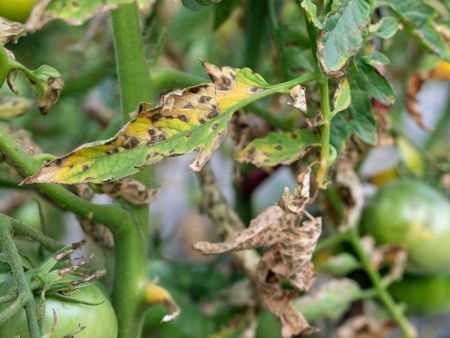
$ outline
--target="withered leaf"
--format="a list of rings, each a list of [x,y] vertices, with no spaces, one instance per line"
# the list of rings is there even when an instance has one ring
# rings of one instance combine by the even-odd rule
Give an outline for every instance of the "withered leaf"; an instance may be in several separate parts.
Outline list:
[[[336,338],[376,338],[385,337],[389,336],[389,334],[395,327],[392,320],[386,320],[382,321],[374,318],[362,315],[358,315],[360,316],[353,317],[349,319],[340,326],[337,330],[336,334]],[[411,327],[411,335],[408,337],[417,337],[417,333],[413,333],[416,331]]]
[[[421,88],[424,83],[428,80],[425,74],[418,73],[414,74],[409,78],[407,86],[407,91],[405,99],[405,105],[410,116],[416,124],[426,131],[429,131],[429,128],[425,124],[423,120],[422,115],[419,104],[417,100],[417,95]]]
[[[364,192],[362,184],[358,176],[354,170],[350,162],[344,160],[339,161],[336,165],[336,185],[341,194],[346,207],[344,211],[344,217],[339,228],[341,231],[349,228],[355,226],[361,214],[364,203]]]
[[[94,222],[94,221],[87,218],[81,217],[77,217],[77,218],[84,233],[90,237],[97,244],[104,248],[108,249],[112,249],[114,246],[114,238],[111,230],[102,224]]]
[[[24,30],[23,25],[18,22],[9,20],[1,16],[0,17],[0,45],[5,45],[9,43],[13,43],[17,42],[18,39],[25,34]]]
[[[298,109],[303,112],[307,111],[306,90],[306,88],[302,86],[298,85],[297,85],[292,88],[291,89],[289,93],[290,99],[287,103]]]
[[[4,120],[8,120],[22,115],[27,112],[31,110],[32,101],[28,99],[23,97],[7,96],[2,96],[0,99],[0,119]]]
[[[138,205],[142,205],[152,203],[159,191],[159,189],[151,189],[147,188],[144,184],[132,178],[129,177],[116,181],[107,182],[99,185],[100,191],[101,190],[108,195],[113,198],[121,198],[128,202],[132,204]]]
[[[203,64],[213,82],[174,91],[162,96],[160,105],[154,108],[145,103],[140,104],[131,121],[127,124],[111,139],[83,145],[67,155],[45,164],[37,175],[25,179],[24,183],[42,183],[47,182],[73,184],[87,182],[99,183],[110,180],[116,180],[134,174],[141,168],[155,163],[166,157],[187,154],[195,151],[199,153],[190,165],[191,170],[199,171],[221,144],[228,131],[228,123],[233,113],[231,107],[243,99],[261,91],[267,84],[256,74],[247,69],[235,69],[228,67],[219,68],[207,63]]]
[[[273,248],[264,254],[259,263],[256,276],[256,286],[260,300],[263,306],[277,317],[279,318],[282,326],[282,330],[281,334],[283,338],[289,338],[295,335],[308,335],[318,331],[310,325],[300,311],[293,306],[293,300],[299,296],[298,291],[286,290],[282,288],[276,275],[272,272],[272,268],[280,260],[277,258],[278,252]],[[312,284],[313,279],[305,281],[308,286]]]

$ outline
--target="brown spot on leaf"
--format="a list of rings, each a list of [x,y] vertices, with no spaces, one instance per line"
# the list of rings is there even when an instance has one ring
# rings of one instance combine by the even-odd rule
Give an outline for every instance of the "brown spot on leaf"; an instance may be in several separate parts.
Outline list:
[[[150,118],[152,123],[159,121],[162,117],[162,115],[158,112],[153,114],[152,114]]]
[[[87,171],[89,168],[89,166],[85,164],[82,165],[82,170],[85,171]]]
[[[188,118],[185,116],[187,115],[181,114],[177,116],[179,120],[180,120],[184,122],[188,122]]]
[[[213,119],[217,117],[219,114],[219,113],[215,108],[214,110],[210,111],[207,116],[209,119]]]

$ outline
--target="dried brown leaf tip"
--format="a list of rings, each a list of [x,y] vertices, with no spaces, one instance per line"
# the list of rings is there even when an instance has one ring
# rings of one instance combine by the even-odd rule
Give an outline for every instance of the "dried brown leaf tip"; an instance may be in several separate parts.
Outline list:
[[[170,293],[164,288],[153,283],[150,283],[145,288],[145,299],[147,303],[153,305],[158,304],[164,306],[172,312],[168,315],[165,315],[161,321],[162,322],[166,322],[174,320],[180,315],[180,309],[176,302],[173,299]]]
[[[418,101],[417,96],[423,85],[427,82],[433,79],[438,79],[443,80],[450,81],[450,61],[439,61],[431,70],[424,72],[417,73],[412,75],[409,80],[407,86],[407,91],[405,101],[407,111],[416,124],[426,131],[428,131],[431,129],[425,125]]]
[[[340,327],[338,329],[336,334],[336,338],[376,338],[387,337],[395,327],[394,323],[390,320],[386,320],[382,321],[369,316],[359,315],[348,320]],[[416,337],[416,335],[411,335],[411,337]]]
[[[345,159],[342,159],[336,165],[336,185],[346,206],[341,224],[339,228],[342,231],[350,227],[355,226],[361,214],[364,202],[364,193],[362,184],[358,176],[354,170],[351,163]]]
[[[130,203],[136,205],[142,205],[152,203],[159,191],[159,189],[150,189],[140,182],[132,178],[126,178],[116,181],[107,182],[99,185],[100,190],[101,190],[108,195],[113,198],[121,198]]]
[[[311,261],[313,252],[321,232],[321,218],[310,218],[301,225],[299,224],[305,214],[305,206],[311,202],[310,189],[310,179],[311,171],[309,167],[305,172],[301,173],[298,177],[296,190],[291,194],[286,188],[279,203],[266,209],[251,222],[249,228],[238,232],[222,243],[197,242],[193,248],[205,254],[215,254],[231,251],[251,249],[259,247],[265,247],[269,248],[260,260],[254,277],[261,304],[277,316],[282,324],[282,337],[290,337],[294,335],[305,335],[315,331],[307,322],[300,312],[292,306],[291,301],[294,297],[298,296],[300,291],[308,291],[314,281],[315,275]],[[295,290],[285,290],[280,284],[280,277],[287,279]]]
[[[24,30],[23,25],[18,22],[12,21],[0,16],[0,45],[5,45],[9,43],[13,43],[17,42],[18,38],[19,38],[25,34]]]
[[[290,90],[289,95],[290,99],[288,102],[288,104],[293,106],[301,111],[306,113],[307,109],[306,92],[306,91],[305,87],[298,85],[296,85]]]

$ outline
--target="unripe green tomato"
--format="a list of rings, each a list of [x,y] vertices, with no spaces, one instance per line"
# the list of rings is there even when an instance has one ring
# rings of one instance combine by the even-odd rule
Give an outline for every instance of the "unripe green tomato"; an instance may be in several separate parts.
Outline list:
[[[82,301],[97,304],[99,305],[88,305],[76,303],[50,297],[47,297],[45,303],[45,331],[46,333],[51,331],[54,321],[53,310],[56,314],[56,326],[51,337],[65,337],[66,335],[75,331],[79,325],[86,327],[75,336],[78,338],[113,338],[117,337],[117,321],[115,313],[109,301],[102,291],[94,285],[84,287],[72,294],[68,295],[72,298]],[[29,338],[25,310],[21,310],[0,327],[0,337],[16,337]],[[39,302],[38,297],[35,302]]]
[[[426,316],[429,315],[436,315],[450,310],[450,273],[446,274],[433,276],[417,276],[406,275],[401,281],[394,283],[389,287],[389,291],[393,297],[398,302],[403,302],[406,306],[406,313],[410,315]]]
[[[450,269],[450,203],[444,195],[423,183],[410,181],[396,181],[379,189],[377,193],[368,203],[363,213],[361,221],[362,232],[373,236],[378,244],[397,244],[403,246],[408,254],[407,271],[418,274],[433,274],[443,272]]]
[[[0,15],[10,20],[21,22],[25,22],[28,18],[31,12],[32,8],[36,1],[37,0],[0,0]]]

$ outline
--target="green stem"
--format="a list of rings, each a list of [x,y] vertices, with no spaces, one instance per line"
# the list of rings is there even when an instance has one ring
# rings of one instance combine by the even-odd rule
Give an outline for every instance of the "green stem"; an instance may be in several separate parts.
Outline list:
[[[117,231],[123,229],[125,225],[133,221],[129,213],[122,209],[114,206],[106,205],[97,205],[81,198],[61,186],[52,184],[39,184],[34,187],[41,193],[49,197],[61,207],[69,210],[80,216],[88,218],[94,221],[105,225],[113,231]],[[21,148],[9,134],[9,133],[0,127],[0,150],[10,163],[26,176],[31,176],[36,174],[40,170],[41,163],[25,152]]]
[[[334,248],[337,245],[343,242],[345,242],[349,240],[349,233],[347,232],[336,232],[338,233],[331,234],[329,235],[325,238],[319,241],[316,246],[315,253],[316,254],[320,252],[325,250]]]
[[[25,294],[21,293],[19,293],[16,298],[16,296],[14,295],[10,295],[13,297],[8,297],[8,301],[7,299],[6,302],[12,302],[7,308],[2,310],[0,313],[0,326],[7,322],[11,317],[24,307],[28,300],[28,299]],[[2,298],[5,296],[1,296],[0,298]]]
[[[37,319],[36,304],[21,263],[21,259],[15,246],[11,234],[11,225],[8,217],[0,214],[0,232],[2,248],[5,253],[6,253],[12,272],[17,284],[18,294],[23,294],[26,299],[25,309],[29,333],[31,338],[38,338],[41,336]]]
[[[383,285],[380,276],[373,266],[362,245],[356,227],[352,227],[349,233],[349,240],[360,260],[376,291],[377,291],[378,297],[383,303],[390,314],[398,324],[405,338],[414,338],[417,336],[415,328],[410,324],[393,300],[391,296]]]
[[[55,251],[62,249],[64,245],[53,239],[46,236],[41,232],[25,224],[20,221],[2,214],[0,214],[0,217],[6,217],[8,218],[13,229],[15,235],[20,236],[24,236],[29,237],[38,242],[49,249]]]
[[[4,47],[0,45],[0,87],[1,87],[7,76],[9,72],[10,68],[9,60]]]
[[[147,262],[146,257],[149,220],[148,206],[131,206],[132,216],[137,222],[130,222],[124,230],[114,232],[115,246],[115,260],[116,258],[113,298],[113,302],[119,323],[119,338],[140,338],[143,319],[144,289],[147,279]],[[151,87],[149,70],[145,58],[144,50],[136,4],[132,3],[120,7],[111,13],[114,39],[115,53],[122,109],[122,114],[124,122],[129,120],[129,113],[133,111],[141,101],[148,102],[151,98]],[[141,182],[148,186],[151,182],[151,169],[149,168],[134,176]]]
[[[321,148],[320,163],[320,167],[317,174],[316,181],[318,188],[324,188],[324,179],[325,179],[329,164],[330,144],[330,135],[331,113],[329,99],[329,94],[328,79],[323,77],[320,81],[320,87],[321,105],[323,120],[323,124],[321,128]]]

